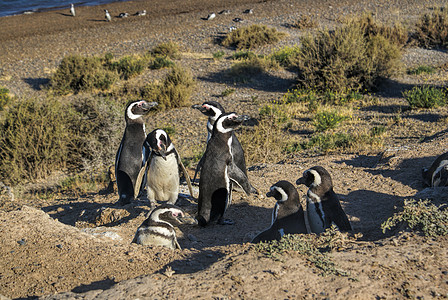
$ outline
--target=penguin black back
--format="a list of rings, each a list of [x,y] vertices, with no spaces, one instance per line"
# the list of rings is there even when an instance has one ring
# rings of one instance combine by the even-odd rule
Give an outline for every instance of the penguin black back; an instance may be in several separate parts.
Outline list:
[[[275,198],[277,202],[274,207],[272,215],[271,227],[257,235],[252,241],[252,243],[256,243],[263,241],[280,240],[284,234],[294,234],[307,233],[307,228],[306,228],[304,212],[300,202],[298,193],[295,187],[290,182],[282,180],[272,186],[266,196]]]
[[[422,176],[425,184],[431,187],[444,186],[448,186],[448,152],[440,155],[432,164],[429,169],[422,169]]]

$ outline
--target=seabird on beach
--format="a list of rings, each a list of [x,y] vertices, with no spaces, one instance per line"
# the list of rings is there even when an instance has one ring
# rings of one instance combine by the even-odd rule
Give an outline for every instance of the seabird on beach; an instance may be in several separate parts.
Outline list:
[[[74,5],[75,4],[71,4],[70,12],[73,17],[76,15]]]
[[[223,14],[226,15],[230,13],[230,10],[226,9],[227,10],[223,10],[219,12],[219,14]]]
[[[126,18],[130,15],[127,13],[121,13],[117,16],[120,18]]]
[[[105,17],[108,22],[112,21],[111,20],[111,17],[107,9],[103,10],[105,11]]]
[[[243,11],[243,13],[248,14],[253,14],[253,10],[251,9],[245,9],[247,10]]]
[[[240,18],[234,18],[233,21],[236,22],[243,22],[244,20]]]
[[[211,20],[215,18],[216,16],[216,14],[214,13],[212,13],[208,15],[206,19],[207,20]]]
[[[138,11],[133,15],[138,16],[145,16],[146,14],[146,10],[141,10],[143,11]]]

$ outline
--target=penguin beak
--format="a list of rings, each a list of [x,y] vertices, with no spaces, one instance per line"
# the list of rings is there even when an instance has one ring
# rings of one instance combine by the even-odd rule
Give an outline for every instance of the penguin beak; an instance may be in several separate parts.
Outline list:
[[[164,160],[166,160],[166,149],[164,147],[160,147],[158,151],[160,155],[161,155]]]
[[[241,123],[250,119],[250,117],[246,115],[238,115],[237,117],[232,120],[236,121],[234,122]]]
[[[142,100],[140,103],[141,103],[141,108],[145,110],[149,110],[154,107],[158,105],[158,103],[156,102],[147,102]]]
[[[296,184],[298,185],[305,184],[305,178],[304,177],[300,177],[302,178],[297,179]]]
[[[201,105],[197,104],[191,106],[193,107],[191,108],[196,109],[203,113],[207,111],[207,109]]]
[[[266,193],[266,197],[273,197],[273,195],[272,191],[268,191],[270,192]]]
[[[181,224],[193,225],[197,225],[198,223],[198,221],[194,218],[188,215],[184,215],[186,216],[179,216],[178,219]]]

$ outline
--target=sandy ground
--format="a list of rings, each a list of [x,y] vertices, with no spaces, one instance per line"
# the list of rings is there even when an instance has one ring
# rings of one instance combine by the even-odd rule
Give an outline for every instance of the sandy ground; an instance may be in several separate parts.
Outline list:
[[[0,198],[0,295],[11,298],[40,297],[44,299],[262,299],[440,299],[448,297],[448,240],[444,238],[426,238],[414,233],[393,231],[383,234],[379,226],[408,198],[425,191],[425,197],[435,192],[424,188],[420,173],[421,168],[430,164],[440,154],[447,151],[448,136],[445,129],[448,110],[444,108],[431,111],[403,112],[403,123],[393,126],[383,149],[353,154],[331,154],[323,156],[291,156],[267,163],[250,164],[248,173],[252,184],[260,191],[260,195],[234,194],[233,203],[226,215],[236,221],[234,226],[212,225],[206,228],[182,227],[178,230],[179,242],[183,249],[174,251],[131,244],[136,228],[140,225],[149,209],[147,202],[139,201],[124,207],[115,206],[117,195],[94,193],[80,196],[58,195],[43,197]],[[423,11],[431,9],[437,2],[405,1],[234,1],[219,2],[199,1],[171,1],[167,4],[162,0],[122,2],[106,5],[113,15],[126,11],[149,10],[148,16],[140,18],[114,19],[112,23],[105,22],[102,13],[103,7],[79,7],[77,18],[68,17],[68,10],[20,16],[0,18],[0,54],[0,83],[20,97],[40,97],[45,93],[40,87],[65,54],[76,53],[87,55],[99,55],[109,52],[119,55],[145,51],[163,41],[171,40],[183,46],[182,64],[190,66],[199,84],[193,98],[195,104],[215,97],[231,84],[219,78],[220,71],[229,67],[229,61],[212,61],[211,53],[223,49],[212,41],[234,24],[231,19],[238,17],[246,19],[246,24],[258,23],[273,26],[290,34],[285,44],[295,44],[302,33],[285,26],[300,15],[308,14],[318,19],[322,26],[333,26],[338,18],[368,10],[386,20],[402,20],[410,23]],[[350,272],[350,277],[320,275],[320,271],[304,257],[292,252],[285,253],[280,260],[273,260],[258,252],[247,242],[260,231],[269,226],[274,200],[263,196],[272,184],[283,179],[294,182],[306,168],[321,164],[331,173],[337,193],[354,229],[352,234],[361,233],[361,237],[338,248],[329,254],[338,267]],[[246,85],[232,86],[237,90],[230,97],[219,99],[226,108],[256,117],[261,103],[280,97],[294,81],[294,74],[281,70]],[[170,120],[179,132],[174,141],[180,153],[205,142],[205,119],[189,107],[161,113],[146,123],[153,128]],[[400,90],[425,79],[405,77],[391,80],[379,93],[377,104],[365,107],[356,113],[373,118],[391,118],[406,105],[400,95]],[[446,52],[408,49],[403,57],[408,66],[426,63],[441,65],[448,61]],[[213,11],[218,12],[223,9],[231,9],[231,13],[209,22],[201,19]],[[183,199],[177,203],[192,215],[196,212],[195,200]],[[447,201],[443,190],[437,193],[438,201]],[[243,15],[242,10],[253,7],[254,15]],[[441,70],[439,82],[446,82],[446,74]],[[302,201],[307,190],[298,186]]]

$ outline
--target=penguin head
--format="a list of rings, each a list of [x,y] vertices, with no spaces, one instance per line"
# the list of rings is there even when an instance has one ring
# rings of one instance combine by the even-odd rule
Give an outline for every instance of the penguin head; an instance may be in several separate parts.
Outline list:
[[[208,102],[204,102],[202,105],[196,104],[191,107],[197,109],[205,115],[209,117],[213,124],[218,119],[220,115],[221,115],[226,112],[225,111],[224,109],[218,102],[214,101],[206,101]]]
[[[143,225],[149,225],[150,221],[157,222],[163,222],[168,223],[174,226],[178,226],[183,224],[187,224],[196,225],[197,223],[196,219],[186,214],[184,210],[177,206],[170,204],[163,204],[153,210],[150,214],[148,218],[144,223],[149,223]]]
[[[315,166],[303,172],[303,176],[301,178],[297,179],[296,184],[300,185],[301,184],[305,184],[308,188],[326,187],[329,189],[333,187],[332,180],[330,175],[327,170],[320,166]]]
[[[215,123],[214,128],[214,132],[216,131],[220,133],[226,133],[230,132],[239,126],[245,121],[249,119],[249,116],[243,115],[238,115],[234,112],[230,112],[232,113],[225,113],[220,116]]]
[[[272,197],[276,199],[279,204],[283,203],[290,199],[297,199],[298,201],[299,197],[296,188],[290,182],[283,180],[281,180],[271,186],[269,192],[265,195],[268,197]]]
[[[156,102],[147,102],[143,100],[139,101],[132,102],[127,106],[125,114],[125,118],[127,122],[129,121],[133,121],[137,120],[147,113],[154,107],[158,105],[158,103]]]
[[[174,149],[174,145],[172,144],[170,139],[168,135],[164,130],[160,129],[156,129],[147,135],[145,143],[146,141],[157,156],[158,155],[162,156],[162,158],[166,160],[166,156]]]

